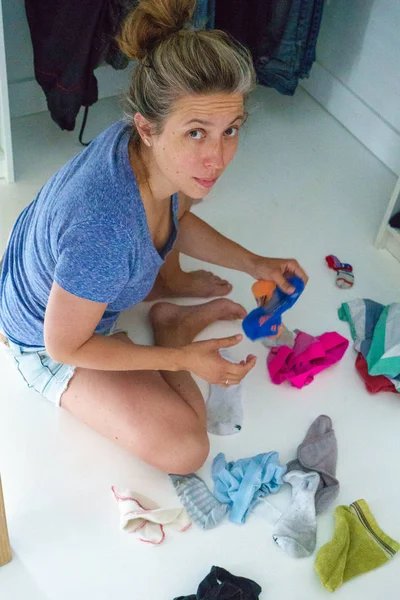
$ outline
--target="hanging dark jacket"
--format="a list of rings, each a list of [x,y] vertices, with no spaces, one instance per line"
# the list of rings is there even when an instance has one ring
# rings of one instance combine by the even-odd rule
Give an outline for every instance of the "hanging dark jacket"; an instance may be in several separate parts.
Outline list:
[[[98,85],[93,71],[104,59],[116,68],[123,68],[129,63],[118,50],[114,38],[127,11],[134,4],[132,0],[25,0],[26,11],[33,47],[35,77],[45,93],[49,110],[53,119],[63,130],[74,130],[75,120],[81,106],[90,106],[98,100]]]
[[[285,29],[292,0],[218,0],[216,4],[215,17],[215,28],[226,31],[251,50],[254,60],[257,61],[261,56],[270,55],[280,42]]]

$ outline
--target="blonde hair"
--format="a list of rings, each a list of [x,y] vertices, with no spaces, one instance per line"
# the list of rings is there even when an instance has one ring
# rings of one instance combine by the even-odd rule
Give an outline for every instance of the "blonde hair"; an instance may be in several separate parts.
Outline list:
[[[181,97],[192,94],[206,94],[222,92],[231,93],[239,92],[246,97],[255,85],[255,74],[250,52],[238,42],[221,30],[193,30],[190,25],[197,0],[142,0],[136,9],[130,13],[124,23],[118,42],[121,49],[128,57],[137,61],[134,67],[127,99],[127,115],[132,127],[132,137],[134,142],[139,143],[140,139],[133,120],[134,114],[140,112],[155,128],[155,133],[161,133],[165,121],[173,109],[174,103]]]

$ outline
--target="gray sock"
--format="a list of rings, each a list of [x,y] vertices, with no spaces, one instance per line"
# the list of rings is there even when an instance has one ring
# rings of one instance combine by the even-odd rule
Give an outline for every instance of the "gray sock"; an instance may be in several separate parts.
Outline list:
[[[278,337],[271,337],[261,338],[261,342],[266,348],[286,346],[293,348],[297,334],[297,332],[288,330],[284,324],[282,324],[282,334]]]
[[[283,476],[284,482],[292,484],[292,502],[289,508],[282,516],[276,524],[273,539],[286,553],[295,558],[300,558],[309,556],[313,553],[316,543],[316,528],[315,495],[319,481],[319,475],[313,472],[307,473],[300,471],[292,471]]]
[[[242,382],[239,385],[224,387],[213,384],[210,385],[210,394],[206,404],[207,414],[207,428],[208,432],[218,435],[228,435],[238,433],[241,429],[243,420],[242,397]],[[219,352],[224,359],[231,361],[229,353],[224,349]]]
[[[229,511],[229,505],[218,501],[201,478],[194,474],[184,475],[176,475],[170,474],[169,476],[172,481],[181,503],[186,509],[189,515],[198,526],[205,530],[211,529],[217,526],[223,519]]]
[[[296,459],[287,464],[288,471],[299,470],[306,472],[315,471],[320,475],[320,483],[315,497],[316,513],[319,514],[325,510],[336,498],[340,490],[339,482],[336,478],[337,448],[337,442],[330,417],[321,414],[312,424],[308,430],[304,439],[298,448]]]

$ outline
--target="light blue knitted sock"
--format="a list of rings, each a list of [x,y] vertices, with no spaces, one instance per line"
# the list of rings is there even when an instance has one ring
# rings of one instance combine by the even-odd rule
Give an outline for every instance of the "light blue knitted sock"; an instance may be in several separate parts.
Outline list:
[[[218,501],[201,478],[194,474],[184,475],[178,475],[170,474],[169,476],[175,488],[181,503],[186,509],[193,521],[201,528],[205,530],[211,529],[217,526],[223,519],[229,511],[229,506]]]

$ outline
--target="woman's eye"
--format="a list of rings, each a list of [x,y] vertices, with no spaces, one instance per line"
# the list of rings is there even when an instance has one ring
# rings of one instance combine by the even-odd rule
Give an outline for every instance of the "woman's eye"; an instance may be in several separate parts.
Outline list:
[[[203,139],[205,136],[204,132],[201,130],[191,130],[188,135],[191,139],[198,140]]]
[[[238,133],[238,128],[236,127],[230,127],[225,131],[225,135],[226,135],[229,137],[233,137],[237,135]]]

